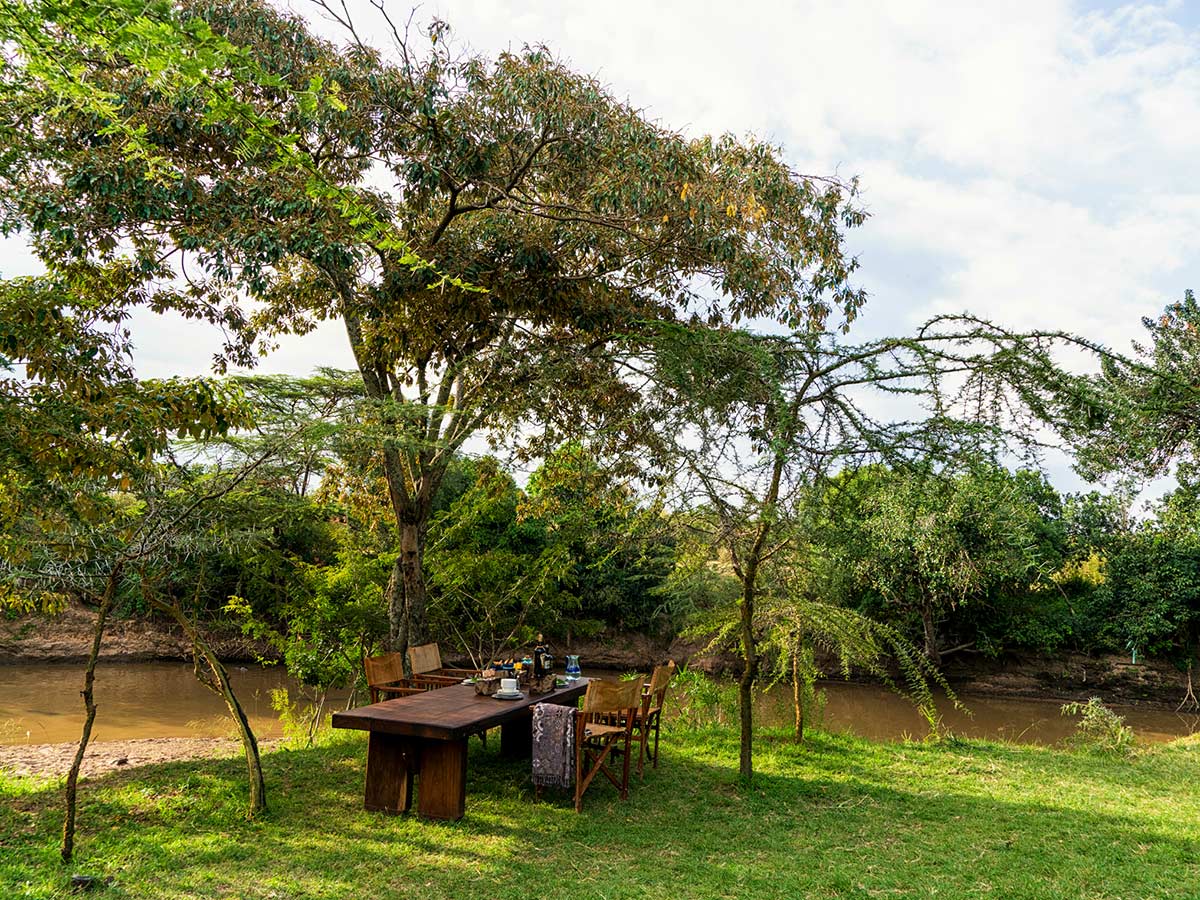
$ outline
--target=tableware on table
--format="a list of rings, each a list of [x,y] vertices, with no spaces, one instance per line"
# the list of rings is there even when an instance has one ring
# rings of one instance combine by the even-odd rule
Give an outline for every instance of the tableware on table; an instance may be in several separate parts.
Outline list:
[[[499,693],[511,695],[514,694],[519,693],[518,679],[514,678],[502,678],[501,681]]]
[[[475,694],[483,696],[492,696],[499,690],[501,678],[497,677],[481,677],[474,684]]]
[[[579,655],[568,654],[566,658],[567,660],[565,669],[567,681],[577,681],[581,675],[580,659]]]

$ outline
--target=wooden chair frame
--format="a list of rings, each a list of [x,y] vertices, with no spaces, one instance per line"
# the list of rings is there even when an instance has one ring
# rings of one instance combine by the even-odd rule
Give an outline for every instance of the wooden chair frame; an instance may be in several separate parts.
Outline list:
[[[385,697],[389,699],[417,694],[449,685],[460,683],[461,679],[452,677],[434,678],[424,675],[407,678],[403,675],[402,655],[397,652],[389,652],[376,657],[366,657],[363,661],[372,704],[377,703]],[[487,742],[487,729],[477,732],[484,746]]]
[[[433,643],[409,647],[407,652],[412,674],[411,681],[416,684],[433,688],[460,683],[465,678],[480,675],[480,669],[459,669],[442,666],[439,644]]]
[[[392,652],[373,657],[365,657],[363,662],[371,703],[377,703],[385,696],[389,698],[422,693],[426,688],[412,684],[409,680],[404,677],[401,654]]]
[[[634,738],[639,744],[638,774],[640,779],[644,779],[644,760],[649,757],[653,768],[657,768],[659,752],[659,744],[661,717],[667,690],[676,670],[675,662],[670,660],[667,664],[655,667],[649,682],[645,684],[641,699],[641,703],[633,722]],[[649,739],[653,732],[653,749],[650,748]]]
[[[641,694],[641,677],[627,682],[609,682],[596,680],[589,683],[582,708],[576,712],[575,733],[575,807],[577,812],[582,811],[582,797],[597,775],[602,774],[619,790],[621,800],[627,800],[629,779],[631,739],[634,720],[639,707]],[[622,756],[622,771],[619,779],[607,763],[614,754]]]

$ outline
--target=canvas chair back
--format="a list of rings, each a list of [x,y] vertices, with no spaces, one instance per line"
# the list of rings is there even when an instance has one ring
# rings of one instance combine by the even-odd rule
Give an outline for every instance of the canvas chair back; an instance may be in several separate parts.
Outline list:
[[[373,657],[364,658],[364,667],[368,686],[372,687],[401,681],[404,677],[401,655],[397,652],[392,652]]]
[[[585,713],[614,713],[638,708],[640,704],[642,679],[638,677],[625,681],[618,682],[595,680],[589,682],[581,710]]]
[[[665,691],[673,677],[676,668],[673,660],[664,665],[656,666],[653,672],[647,691],[649,695],[657,695]]]
[[[436,672],[442,668],[439,645],[435,642],[408,648],[408,656],[413,674],[417,675]]]

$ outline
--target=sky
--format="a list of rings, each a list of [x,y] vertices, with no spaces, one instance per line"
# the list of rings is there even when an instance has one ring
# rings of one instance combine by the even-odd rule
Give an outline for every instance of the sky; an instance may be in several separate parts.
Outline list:
[[[484,54],[541,42],[576,69],[593,74],[651,118],[690,135],[731,132],[776,142],[799,172],[858,177],[870,219],[849,241],[870,299],[851,335],[862,338],[907,331],[936,313],[969,311],[1014,328],[1065,329],[1124,351],[1142,330],[1139,320],[1200,285],[1200,1],[1124,5],[1012,0],[999,5],[909,2],[723,2],[427,0],[415,11],[415,24],[437,16],[450,24],[454,40]],[[220,340],[203,326],[146,314],[134,321],[138,370],[146,376],[206,372]],[[352,366],[344,335],[332,324],[302,339],[290,340],[262,365],[263,371],[308,372],[315,364]],[[367,0],[347,0],[361,34],[387,47],[385,25]],[[0,243],[0,274],[31,272],[35,264],[19,241]],[[312,19],[316,29],[337,40],[340,32],[311,5],[292,0],[289,8]],[[1080,487],[1064,457],[1048,460],[1053,479],[1063,490]],[[392,15],[407,19],[409,6],[390,2]]]

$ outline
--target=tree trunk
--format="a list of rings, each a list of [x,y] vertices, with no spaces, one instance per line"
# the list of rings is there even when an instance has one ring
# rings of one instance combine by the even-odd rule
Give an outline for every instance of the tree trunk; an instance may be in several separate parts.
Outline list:
[[[936,635],[936,625],[932,603],[924,599],[921,604],[921,615],[924,633],[925,651],[928,658],[936,667],[941,665],[941,655],[938,649]]]
[[[223,698],[238,728],[246,760],[249,791],[247,816],[251,818],[267,810],[265,783],[257,741],[244,710],[231,687],[226,669],[205,641],[197,637],[196,646],[208,665],[215,683],[215,689]]]
[[[772,476],[759,517],[755,539],[745,558],[744,563],[736,569],[742,585],[742,595],[740,607],[740,632],[743,667],[739,685],[740,751],[739,770],[742,778],[749,783],[753,775],[753,688],[758,673],[759,663],[754,627],[757,578],[759,568],[763,559],[767,538],[773,526],[785,461],[785,457],[777,453],[772,470]]]
[[[425,538],[425,516],[418,521],[402,523],[400,531],[400,556],[398,561],[402,578],[406,616],[408,645],[419,645],[428,641],[428,631],[426,607],[427,594],[423,568],[423,557]]]
[[[82,762],[88,745],[97,710],[94,700],[94,687],[95,671],[108,615],[111,609],[116,587],[121,578],[122,566],[118,566],[109,576],[101,600],[93,633],[93,640],[85,670],[84,687],[82,691],[86,715],[81,735],[73,762],[68,774],[65,789],[65,812],[60,852],[63,862],[70,862],[73,855],[77,801],[77,785]]]
[[[799,656],[800,650],[798,640],[793,649],[792,662],[793,697],[794,709],[794,740],[798,744],[803,742],[804,725],[803,696],[799,666]]]
[[[245,712],[230,684],[227,671],[195,626],[177,605],[157,602],[156,606],[170,614],[179,625],[192,643],[197,677],[208,687],[222,697],[238,729],[247,764],[249,796],[248,805],[248,817],[252,818],[267,809],[265,783],[257,741]],[[202,659],[210,671],[211,681],[200,676],[199,666]]]
[[[428,639],[428,630],[426,604],[427,594],[423,568],[425,533],[424,522],[400,522],[399,526],[400,550],[389,579],[387,594],[389,625],[389,649],[402,654],[406,671],[408,666],[407,651],[409,647],[425,643]]]
[[[427,641],[426,595],[423,565],[425,531],[432,509],[432,498],[444,472],[445,464],[432,465],[426,449],[414,454],[384,443],[382,449],[382,466],[399,540],[399,554],[390,577],[385,597],[388,607],[389,628],[388,645],[390,650],[401,653],[405,672],[409,672],[407,647]],[[395,379],[387,365],[372,356],[364,341],[362,327],[357,316],[347,311],[343,317],[349,339],[368,396],[382,403],[408,403],[392,389]],[[404,423],[385,405],[382,409],[382,427],[404,429]],[[343,284],[339,287],[347,301],[353,298],[348,286]],[[423,430],[416,438],[419,443],[429,435]]]
[[[409,674],[407,666],[408,631],[401,559],[397,557],[390,575],[385,594],[389,621],[388,650],[400,653],[405,662],[405,671]]]
[[[743,594],[741,604],[741,644],[743,660],[743,669],[739,682],[740,744],[740,755],[739,770],[743,779],[750,780],[753,774],[752,750],[753,734],[753,689],[758,669],[757,650],[753,627],[755,591],[754,580],[756,573],[756,564],[748,567],[743,584]]]

